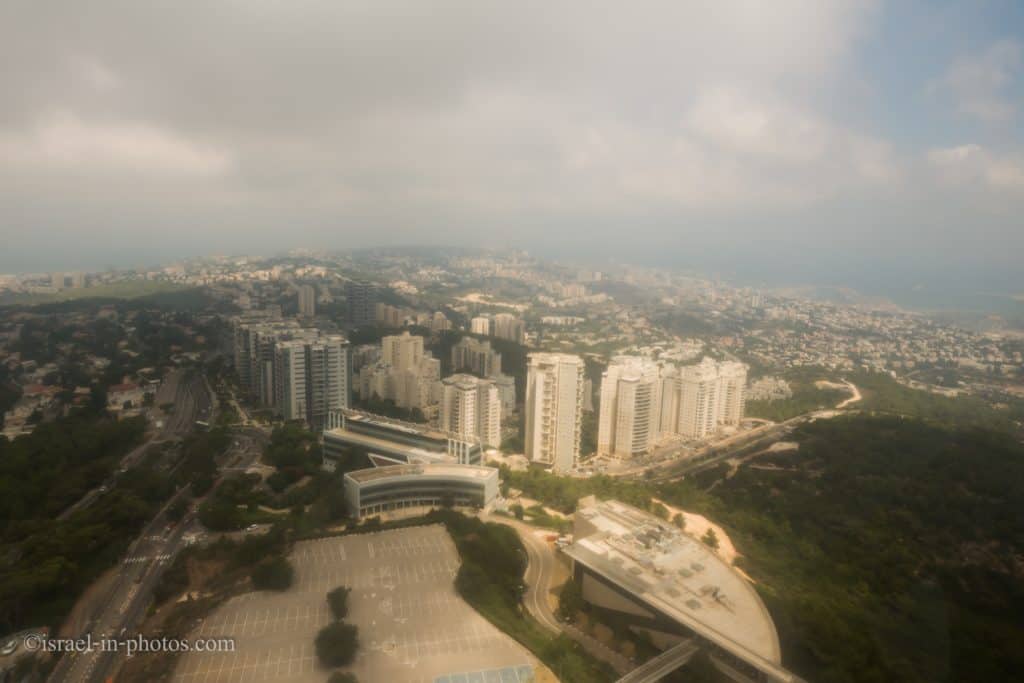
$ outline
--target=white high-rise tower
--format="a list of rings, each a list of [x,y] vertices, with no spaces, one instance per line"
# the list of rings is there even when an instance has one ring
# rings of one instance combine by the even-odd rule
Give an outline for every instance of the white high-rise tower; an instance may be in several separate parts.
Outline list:
[[[572,469],[579,457],[582,418],[584,363],[579,356],[557,353],[533,353],[528,355],[528,370],[525,403],[526,434],[525,439],[526,457],[535,462],[550,465],[555,472],[564,472]]]
[[[501,430],[501,403],[498,387],[492,382],[464,374],[456,374],[442,380],[443,394],[441,401],[441,427],[446,431],[452,432],[464,438],[477,438],[485,446],[500,446]]]
[[[598,440],[597,447],[598,453],[629,457],[646,452],[656,443],[660,434],[660,379],[658,366],[651,360],[630,356],[618,356],[613,359],[603,374],[601,386]]]

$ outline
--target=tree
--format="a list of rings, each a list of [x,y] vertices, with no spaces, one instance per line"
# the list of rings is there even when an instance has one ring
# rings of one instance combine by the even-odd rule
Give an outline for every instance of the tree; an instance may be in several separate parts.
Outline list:
[[[320,630],[315,639],[315,647],[318,658],[323,665],[329,667],[335,667],[346,666],[353,661],[359,645],[358,638],[358,630],[356,626],[341,622],[333,622]]]
[[[672,521],[679,529],[684,530],[686,526],[686,522],[685,518],[681,513],[677,513],[673,518]]]
[[[713,528],[708,528],[707,532],[701,537],[702,542],[703,542],[714,550],[717,550],[719,547],[719,542],[716,534]]]
[[[176,522],[180,521],[188,510],[190,505],[189,500],[183,497],[177,500],[167,511],[167,516],[171,521]]]
[[[571,621],[577,613],[586,610],[587,605],[583,597],[581,585],[574,579],[569,579],[563,586],[559,598],[558,614],[560,618],[567,621]]]
[[[281,555],[259,563],[253,571],[252,576],[253,585],[260,590],[268,590],[283,591],[291,587],[294,577],[294,569],[288,560]]]
[[[340,621],[344,620],[348,613],[348,606],[347,602],[350,591],[349,587],[339,587],[327,593],[327,601],[331,612],[335,620]]]

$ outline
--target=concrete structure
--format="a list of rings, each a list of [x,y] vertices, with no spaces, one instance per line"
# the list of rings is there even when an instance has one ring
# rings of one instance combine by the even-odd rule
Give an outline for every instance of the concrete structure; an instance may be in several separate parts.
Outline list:
[[[328,411],[348,408],[352,389],[351,355],[348,342],[342,335],[326,335],[315,329],[301,326],[295,321],[282,321],[264,312],[254,312],[233,319],[234,364],[241,385],[253,400],[273,410],[286,419],[304,419],[311,428],[318,431],[322,428]]]
[[[602,375],[597,453],[629,458],[644,453],[654,446],[660,436],[660,391],[661,387],[659,367],[651,360],[633,356],[616,356]]]
[[[348,408],[351,391],[351,364],[347,340],[338,334],[310,339],[285,341],[277,343],[274,350],[274,396],[273,409],[286,420],[303,419],[315,431],[322,431],[328,412]]]
[[[584,362],[579,356],[556,353],[533,353],[528,355],[528,369],[525,402],[525,456],[532,461],[550,466],[557,472],[564,472],[573,468],[579,458],[582,418]]]
[[[581,504],[574,518],[574,542],[564,550],[573,562],[573,576],[581,585],[585,601],[617,613],[635,629],[646,631],[657,645],[667,648],[690,639],[709,649],[715,664],[734,669],[752,679],[792,683],[800,679],[781,666],[781,652],[774,624],[758,594],[741,575],[715,555],[707,546],[657,517],[616,501],[591,502]]]
[[[306,344],[300,340],[279,342],[274,349],[273,372],[274,406],[277,413],[286,420],[305,419],[307,411]]]
[[[354,410],[341,410],[330,413],[323,433],[324,469],[334,472],[337,462],[345,460],[350,450],[355,449],[366,453],[371,462],[376,465],[422,463],[478,464],[481,460],[481,448],[477,439],[468,439],[421,424],[413,424]]]
[[[443,393],[441,398],[440,423],[442,429],[468,439],[477,439],[485,446],[500,447],[501,435],[501,419],[502,407],[498,388],[494,383],[466,374],[456,374],[442,380]]]
[[[382,349],[381,360],[399,372],[417,367],[424,356],[424,337],[412,335],[407,331],[399,335],[384,336],[380,344]]]
[[[307,400],[307,423],[316,432],[322,431],[331,412],[349,408],[352,391],[352,381],[351,358],[349,343],[342,335],[326,335],[306,344]]]
[[[424,351],[424,337],[403,333],[399,335],[386,336],[382,339],[380,361],[361,367],[358,377],[359,396],[364,400],[375,398],[393,400],[398,407],[421,410],[425,417],[431,419],[436,418],[436,406],[440,399],[438,383],[440,379],[440,361]]]
[[[487,336],[491,336],[491,319],[485,316],[471,318],[470,330],[473,334],[477,334]]]
[[[662,384],[661,427],[663,432],[694,438],[703,438],[713,433],[722,425],[737,425],[743,417],[745,399],[747,367],[740,362],[718,362],[706,357],[700,364],[682,367],[676,372],[667,372]]]
[[[502,408],[502,416],[507,416],[516,409],[517,393],[516,391],[515,380],[512,376],[503,374],[498,374],[489,378],[498,389]]]
[[[366,282],[351,280],[345,284],[345,293],[348,309],[348,321],[354,326],[361,326],[373,324],[376,316],[376,305],[379,293],[376,285]]]
[[[490,377],[501,373],[501,354],[492,349],[490,341],[476,339],[472,337],[464,337],[453,346],[451,352],[452,371],[467,371],[482,377]]]
[[[346,504],[352,517],[358,519],[368,516],[411,507],[436,507],[451,505],[487,509],[498,495],[499,481],[498,470],[492,467],[452,464],[417,464],[413,465],[394,465],[353,471],[345,474],[344,483]]]
[[[440,311],[436,311],[433,315],[431,320],[430,329],[434,332],[443,332],[452,329],[452,325],[451,322],[444,313]]]
[[[494,316],[493,325],[492,336],[514,342],[518,344],[523,344],[525,340],[525,324],[522,320],[511,314],[505,313],[501,313]]]
[[[299,285],[297,296],[298,310],[300,317],[307,318],[312,318],[315,316],[316,304],[316,291],[314,287],[310,285]]]
[[[719,391],[719,415],[720,423],[724,425],[738,425],[744,416],[747,378],[747,366],[741,363],[733,361],[719,363],[720,386]]]

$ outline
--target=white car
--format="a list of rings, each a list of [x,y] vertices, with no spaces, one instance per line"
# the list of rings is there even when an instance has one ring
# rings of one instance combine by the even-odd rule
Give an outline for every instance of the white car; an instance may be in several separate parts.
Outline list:
[[[4,644],[3,648],[0,648],[0,655],[5,656],[11,655],[13,653],[19,648],[20,642],[18,639],[11,639]]]

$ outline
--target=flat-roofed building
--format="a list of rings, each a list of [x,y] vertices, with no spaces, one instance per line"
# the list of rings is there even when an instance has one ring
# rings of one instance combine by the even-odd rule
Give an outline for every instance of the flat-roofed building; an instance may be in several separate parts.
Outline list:
[[[412,465],[392,465],[347,472],[344,478],[345,499],[350,515],[358,520],[371,515],[411,508],[453,506],[488,509],[499,494],[499,474],[496,468],[470,465],[448,464],[416,464]]]
[[[580,584],[584,599],[594,605],[618,613],[627,626],[648,632],[660,647],[669,647],[690,638],[708,650],[717,666],[728,667],[746,677],[733,679],[793,683],[801,679],[781,666],[781,652],[775,624],[753,585],[703,543],[655,516],[617,501],[591,501],[580,504],[574,518],[574,542],[563,550],[573,562],[573,578]]]
[[[297,299],[298,311],[300,317],[311,318],[315,317],[316,301],[316,291],[314,287],[307,284],[298,286]]]
[[[405,331],[401,334],[382,337],[381,344],[382,348],[381,357],[384,362],[396,370],[401,371],[416,368],[424,356],[424,338]]]
[[[505,313],[501,313],[494,316],[491,335],[495,337],[507,340],[512,341],[518,344],[523,344],[525,340],[525,324],[522,320],[511,314]]]
[[[651,360],[634,356],[615,356],[602,375],[597,453],[629,458],[647,452],[657,441],[660,434],[660,378],[659,367]]]
[[[470,326],[470,330],[473,334],[477,334],[486,336],[490,336],[491,332],[491,318],[484,316],[479,316],[471,319]]]
[[[498,388],[494,383],[466,374],[456,374],[442,380],[443,391],[441,401],[440,421],[442,429],[468,439],[476,439],[486,446],[499,446],[501,438],[501,417],[502,407]]]
[[[705,358],[699,364],[681,367],[676,371],[666,372],[662,382],[661,419],[662,431],[692,438],[702,438],[714,433],[720,426],[735,426],[742,420],[745,404],[747,366],[736,361],[718,362],[710,358]]]
[[[579,356],[559,353],[531,353],[528,357],[528,369],[525,402],[525,455],[530,461],[550,466],[555,472],[564,472],[573,469],[579,457],[582,419],[584,362]]]
[[[480,340],[473,337],[464,337],[453,346],[451,352],[452,371],[467,371],[482,377],[490,377],[501,373],[501,354],[493,349],[490,342],[486,340]]]
[[[378,287],[372,283],[352,280],[345,283],[345,295],[347,302],[349,323],[355,326],[371,325],[375,320],[377,299],[379,295]]]
[[[326,427],[323,433],[324,470],[334,471],[338,462],[345,460],[349,452],[354,449],[365,453],[374,465],[425,463],[478,464],[481,460],[481,448],[478,440],[465,438],[421,424],[409,423],[355,410],[341,410],[329,413]]]

